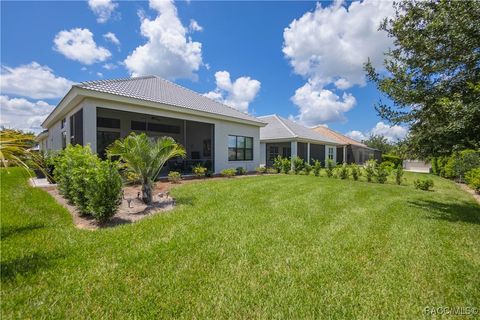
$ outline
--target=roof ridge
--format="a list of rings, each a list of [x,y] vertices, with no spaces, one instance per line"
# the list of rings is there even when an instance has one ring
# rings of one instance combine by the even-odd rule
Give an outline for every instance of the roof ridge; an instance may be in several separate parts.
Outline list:
[[[152,75],[145,75],[147,76],[132,77],[128,77],[112,79],[104,79],[98,80],[84,81],[74,85],[75,86],[85,86],[94,84],[107,83],[116,82],[120,82],[136,80],[151,78],[156,77]]]
[[[365,147],[369,148],[368,146],[360,141],[358,141],[339,132],[328,127],[320,125],[317,125],[315,128],[323,127],[324,129],[329,131],[333,133],[334,135],[339,136],[339,138],[344,140],[350,144],[352,144],[351,141],[353,141]]]
[[[298,135],[293,132],[293,130],[286,125],[283,120],[285,119],[283,117],[276,115],[278,114],[273,114],[274,117],[277,118],[280,123],[292,134],[294,138],[298,137]]]

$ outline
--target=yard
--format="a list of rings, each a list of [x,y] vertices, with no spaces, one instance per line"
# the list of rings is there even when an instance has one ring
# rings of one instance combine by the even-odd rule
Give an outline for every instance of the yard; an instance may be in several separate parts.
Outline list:
[[[415,190],[412,185],[415,174],[406,174],[408,181],[404,187],[322,177],[283,175],[207,181],[181,185],[172,192],[180,204],[175,210],[146,219],[134,224],[95,231],[81,230],[74,227],[69,214],[44,191],[27,187],[25,173],[12,169],[9,174],[1,170],[1,312],[3,318],[231,318],[421,318],[425,307],[480,307],[480,207],[473,198],[450,181],[433,176],[435,184],[433,192]]]

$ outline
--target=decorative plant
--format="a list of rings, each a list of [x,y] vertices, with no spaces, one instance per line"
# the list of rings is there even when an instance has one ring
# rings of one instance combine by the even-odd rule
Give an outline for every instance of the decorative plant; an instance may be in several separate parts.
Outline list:
[[[320,161],[316,160],[314,160],[313,167],[313,171],[315,176],[319,176],[320,174],[321,169],[321,165]]]
[[[2,129],[0,132],[0,167],[16,166],[24,168],[30,175],[30,168],[34,169],[36,168],[41,169],[36,164],[34,158],[39,155],[37,154],[30,149],[35,146],[34,134],[30,133],[25,133],[19,130],[7,129]]]
[[[352,177],[356,182],[359,178],[360,174],[360,170],[357,164],[351,164],[350,167]]]
[[[278,173],[276,169],[272,168],[267,168],[266,171],[266,173],[271,174],[276,174]]]
[[[469,171],[465,174],[465,179],[468,185],[478,193],[480,192],[480,168],[476,168]]]
[[[307,162],[304,163],[304,168],[303,170],[305,174],[306,175],[310,175],[310,174],[312,170],[312,166]]]
[[[176,184],[180,183],[182,177],[180,172],[174,171],[170,171],[168,174],[168,179],[171,183]]]
[[[379,166],[378,167],[376,171],[376,179],[378,183],[384,184],[387,180],[388,174],[389,176],[389,172],[385,167]]]
[[[243,167],[237,167],[236,170],[236,174],[239,175],[245,175],[247,172],[245,168]]]
[[[255,169],[255,170],[257,173],[258,174],[262,174],[266,173],[266,169],[267,170],[265,166],[260,166]],[[277,170],[276,173],[278,172]]]
[[[414,185],[416,189],[427,191],[434,186],[434,183],[432,179],[418,179],[414,180]]]
[[[404,173],[402,165],[398,165],[395,171],[395,178],[396,184],[400,185],[402,182]]]
[[[236,174],[236,169],[232,168],[228,168],[230,169],[225,169],[221,171],[221,174],[225,177],[230,178],[235,176]]]
[[[291,168],[291,163],[290,159],[286,158],[283,158],[282,161],[282,169],[281,171],[286,174],[288,174],[290,172]]]
[[[331,159],[327,159],[325,163],[325,166],[327,177],[332,177],[334,172],[333,171],[335,167],[335,162]]]
[[[273,168],[277,170],[277,173],[280,173],[282,171],[283,165],[283,160],[281,156],[279,155],[275,158],[274,159]]]
[[[207,173],[207,168],[204,167],[199,164],[193,168],[193,172],[195,175],[196,176],[200,178],[203,177],[205,177],[206,171]]]
[[[376,172],[377,164],[376,160],[368,160],[365,164],[365,169],[366,177],[368,182],[371,182],[373,177],[374,177]]]
[[[149,204],[152,202],[153,183],[157,178],[166,162],[170,159],[176,157],[185,157],[185,150],[170,137],[163,137],[156,140],[149,137],[143,133],[139,134],[132,132],[130,135],[123,139],[115,141],[107,150],[108,157],[117,156],[127,165],[128,169],[138,174],[142,184],[142,199],[144,203]]]
[[[348,179],[349,173],[348,167],[347,164],[344,163],[339,169],[339,177],[342,179]]]
[[[304,166],[304,162],[300,157],[296,156],[294,156],[291,161],[292,161],[292,169],[294,173],[295,174],[297,175],[303,168]]]

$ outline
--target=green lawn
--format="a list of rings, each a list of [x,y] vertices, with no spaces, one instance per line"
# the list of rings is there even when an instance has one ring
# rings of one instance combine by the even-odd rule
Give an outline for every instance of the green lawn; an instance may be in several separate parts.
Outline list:
[[[130,225],[96,231],[79,230],[73,226],[70,215],[45,192],[27,187],[25,173],[12,169],[9,174],[1,170],[1,318],[127,318],[347,318],[382,319],[423,317],[424,306],[480,307],[480,207],[471,196],[449,181],[435,177],[434,192],[417,191],[412,187],[413,174],[408,174],[406,186],[385,185],[325,178],[283,175],[207,181],[181,186],[173,191],[180,205],[177,209]]]

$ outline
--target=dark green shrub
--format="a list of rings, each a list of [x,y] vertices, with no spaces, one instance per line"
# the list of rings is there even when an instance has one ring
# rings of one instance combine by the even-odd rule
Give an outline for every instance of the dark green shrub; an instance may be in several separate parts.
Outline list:
[[[444,177],[445,177],[446,174],[445,171],[446,164],[448,160],[448,157],[442,156],[444,157],[440,157],[437,159],[438,171],[439,176]]]
[[[348,179],[349,173],[349,171],[347,165],[344,163],[339,169],[339,177],[342,179]]]
[[[266,169],[267,170],[265,166],[260,166],[255,169],[255,170],[257,173],[258,174],[262,174],[266,173]],[[277,169],[275,169],[276,171],[276,173],[278,173]]]
[[[86,182],[87,187],[85,197],[87,200],[87,211],[98,221],[103,222],[112,217],[116,212],[120,203],[119,201],[121,196],[122,184],[122,180],[116,164],[110,161],[102,161],[98,160],[97,165],[90,172]]]
[[[476,168],[469,171],[465,174],[465,180],[469,186],[473,189],[478,193],[480,192],[480,168]]]
[[[380,164],[377,169],[375,174],[377,182],[383,184],[387,181],[387,178],[389,174],[389,172],[384,166],[383,168]]]
[[[416,189],[427,191],[434,186],[434,183],[432,179],[418,179],[414,180],[414,185]]]
[[[305,174],[306,175],[310,175],[311,171],[312,171],[312,167],[309,163],[305,162],[304,164],[304,168],[303,170]]]
[[[180,173],[181,172],[174,171],[170,171],[168,174],[168,179],[171,183],[176,184],[180,183],[182,177]]]
[[[403,168],[400,164],[396,169],[395,172],[395,178],[396,184],[400,185],[402,182],[404,173]]]
[[[277,170],[277,173],[280,173],[282,171],[283,165],[283,161],[284,161],[280,155],[274,159],[274,161],[273,168]]]
[[[465,173],[475,168],[480,167],[480,152],[473,150],[464,150],[462,151],[453,153],[448,159],[445,166],[445,172],[444,176],[448,178],[457,178],[462,182],[465,174]]]
[[[221,171],[221,174],[225,177],[230,178],[236,175],[236,169],[232,168],[228,168],[230,169],[225,169]]]
[[[357,164],[351,164],[350,167],[351,174],[353,179],[356,181],[359,179],[360,174],[360,170]]]
[[[207,168],[202,166],[199,164],[193,168],[193,172],[197,178],[198,177],[201,178],[201,177],[205,177],[206,171],[207,173]]]
[[[243,167],[237,167],[236,170],[236,174],[239,175],[245,175],[247,172],[245,168]]]
[[[386,170],[390,173],[394,170],[396,166],[393,162],[389,161],[385,161],[383,162],[378,166],[381,167]]]
[[[291,168],[291,161],[287,158],[283,158],[281,163],[282,163],[281,167],[282,167],[281,171],[286,174],[288,174],[290,172]]]
[[[389,154],[383,154],[382,157],[382,163],[387,161],[393,163],[393,168],[398,167],[398,165],[403,165],[403,160],[399,157],[395,155]]]
[[[333,171],[335,167],[335,162],[331,159],[327,159],[325,163],[325,166],[327,177],[332,177],[334,172]]]
[[[440,172],[438,164],[438,159],[437,157],[433,157],[431,160],[431,165],[432,173],[436,175],[440,175]]]
[[[321,165],[320,161],[316,160],[315,161],[314,159],[313,170],[315,176],[319,176],[320,174],[321,169]]]
[[[294,174],[298,174],[304,167],[304,162],[300,157],[296,156],[294,156],[291,161],[292,161],[292,169],[294,173]]]
[[[214,176],[214,172],[211,170],[207,170],[205,174],[206,177],[213,177]]]
[[[365,164],[365,169],[366,177],[368,182],[371,182],[376,173],[377,164],[376,160],[368,160]]]

